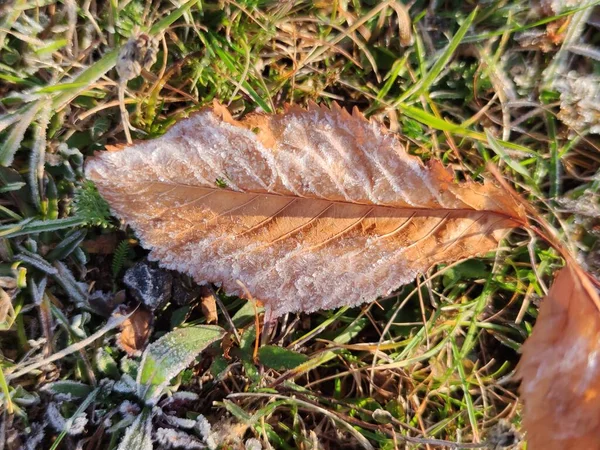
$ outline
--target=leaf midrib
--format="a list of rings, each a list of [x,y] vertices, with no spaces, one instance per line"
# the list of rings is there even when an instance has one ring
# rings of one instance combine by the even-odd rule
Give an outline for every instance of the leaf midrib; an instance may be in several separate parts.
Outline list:
[[[249,190],[243,191],[217,187],[207,186],[193,185],[177,182],[153,181],[143,180],[145,181],[126,182],[122,182],[120,186],[129,185],[142,185],[146,186],[154,184],[171,185],[188,189],[202,189],[216,191],[224,191],[244,195],[259,195],[270,196],[278,198],[286,198],[291,200],[298,199],[310,199],[326,201],[332,204],[347,205],[359,205],[367,207],[380,208],[391,210],[398,210],[417,213],[422,212],[452,212],[463,213],[466,215],[478,212],[485,214],[494,214],[513,222],[518,226],[526,227],[526,223],[524,219],[505,212],[493,209],[457,208],[437,207],[398,206],[375,203],[369,203],[356,201],[334,200],[328,198],[315,196],[307,196],[280,194],[266,191],[254,190]]]

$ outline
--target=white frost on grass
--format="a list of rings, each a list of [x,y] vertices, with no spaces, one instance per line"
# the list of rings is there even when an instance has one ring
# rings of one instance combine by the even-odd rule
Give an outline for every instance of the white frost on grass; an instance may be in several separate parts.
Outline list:
[[[208,448],[205,444],[196,438],[186,433],[169,428],[158,428],[155,434],[156,441],[165,448],[172,449],[176,449],[199,450]]]
[[[555,81],[554,86],[556,90],[560,93],[560,109],[558,116],[560,120],[575,131],[580,132],[586,131],[593,134],[600,134],[600,77],[589,75],[582,75],[575,71],[571,71],[566,76],[562,77]]]
[[[581,5],[581,0],[542,0],[541,3],[543,7],[550,10],[555,14],[559,14],[569,9],[575,8]]]
[[[249,438],[245,443],[245,450],[262,450],[263,448],[261,443],[258,439],[254,438]]]

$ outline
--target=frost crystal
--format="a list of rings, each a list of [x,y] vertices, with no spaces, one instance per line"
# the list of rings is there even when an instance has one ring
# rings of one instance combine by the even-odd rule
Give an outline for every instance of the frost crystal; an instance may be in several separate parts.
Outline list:
[[[559,14],[566,10],[574,8],[580,5],[581,0],[541,0],[541,5],[546,11],[551,12],[555,14]]]
[[[70,401],[74,398],[72,394],[64,392],[56,392],[53,390],[53,386],[52,384],[48,384],[39,389],[43,392],[47,392],[51,394],[54,400],[61,402]]]
[[[516,447],[514,446],[519,443],[522,438],[520,434],[516,429],[514,425],[509,422],[505,419],[500,419],[494,427],[487,432],[487,441],[488,445],[491,450],[502,450]]]
[[[159,400],[170,380],[183,370],[210,344],[223,337],[225,331],[217,326],[205,325],[177,329],[165,335],[147,347],[143,354],[136,382],[137,384],[138,397],[153,405]]]
[[[102,391],[106,393],[110,393],[113,389],[115,384],[115,381],[107,378],[104,378],[100,380],[98,384]]]
[[[113,387],[114,391],[122,393],[133,393],[136,391],[137,387],[135,380],[131,376],[127,374],[123,374],[120,380],[115,383]]]
[[[258,439],[254,438],[249,438],[245,443],[245,450],[262,450],[262,448],[263,448],[261,443]]]
[[[131,376],[135,376],[132,374],[135,374],[139,365],[138,362],[130,358],[122,358],[120,362],[120,367],[121,371]]]
[[[66,422],[59,409],[60,405],[56,402],[49,403],[46,411],[46,415],[48,422],[55,431],[59,432],[63,431]]]
[[[87,306],[88,298],[88,286],[84,283],[78,282],[71,271],[66,265],[59,261],[55,261],[54,265],[59,273],[55,277],[56,280],[75,303],[81,306]]]
[[[155,434],[155,438],[157,442],[166,448],[177,448],[194,450],[197,449],[205,449],[208,447],[197,439],[187,433],[168,428],[158,428]]]
[[[171,415],[164,415],[163,417],[168,424],[182,429],[192,429],[196,426],[196,421]]]
[[[21,261],[32,266],[37,269],[49,275],[55,275],[59,272],[56,269],[39,256],[23,249],[22,252],[15,256],[16,259]]]
[[[40,448],[40,445],[45,436],[45,424],[33,423],[31,426],[31,430],[29,434],[25,443],[25,450],[35,450]]]
[[[211,433],[212,428],[210,423],[208,421],[204,415],[200,414],[196,419],[196,423],[195,428],[198,433],[202,438],[206,440],[208,438]]]
[[[77,435],[83,433],[88,422],[87,415],[88,414],[84,413],[76,417],[77,418],[67,420],[68,434],[71,435]]]
[[[152,414],[143,411],[127,429],[119,445],[117,450],[153,450],[152,439]]]
[[[124,416],[124,418],[136,416],[140,413],[140,407],[136,404],[130,401],[126,400],[121,403],[121,404],[118,409],[120,413]]]
[[[196,401],[199,399],[199,395],[195,393],[187,391],[178,391],[173,394],[170,398],[170,400],[174,401],[178,401],[187,402]]]
[[[124,283],[132,290],[135,297],[151,309],[154,310],[159,308],[170,300],[171,296],[172,282],[172,275],[168,272],[160,268],[154,267],[147,262],[142,261],[127,270],[123,279]]]
[[[118,56],[116,67],[117,73],[122,81],[126,81],[139,76],[144,68],[147,69],[153,65],[157,57],[157,51],[158,41],[143,33],[136,36],[132,36],[120,50]]]
[[[600,78],[592,75],[581,75],[574,71],[570,71],[565,77],[561,78],[554,83],[554,86],[560,94],[560,111],[557,116],[568,126],[574,130],[579,132],[584,131],[594,134],[600,134]]]

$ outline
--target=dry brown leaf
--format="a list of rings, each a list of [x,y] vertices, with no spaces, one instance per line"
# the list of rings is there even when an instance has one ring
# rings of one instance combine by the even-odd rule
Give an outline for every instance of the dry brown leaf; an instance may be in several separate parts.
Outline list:
[[[140,356],[147,343],[152,330],[153,319],[153,315],[151,311],[143,305],[139,305],[135,310],[120,326],[121,331],[117,337],[117,345],[130,356]],[[132,310],[125,310],[123,314],[128,314]]]
[[[238,123],[218,104],[211,110],[204,110],[172,127],[163,137],[130,146],[119,152],[104,152],[87,163],[86,172],[117,214],[136,230],[144,247],[151,249],[150,257],[165,267],[190,274],[200,284],[211,282],[221,284],[229,294],[245,296],[238,279],[254,298],[261,300],[273,318],[292,311],[311,311],[358,304],[387,295],[436,263],[466,258],[492,250],[507,230],[525,222],[523,208],[493,183],[453,182],[453,174],[435,160],[425,167],[418,158],[408,155],[398,137],[354,111],[352,115],[336,106],[330,109],[313,105],[306,110],[291,106],[279,115],[250,115]]]
[[[585,273],[573,263],[560,271],[547,297],[543,300],[534,331],[522,348],[522,356],[516,373],[522,379],[521,394],[524,403],[524,427],[528,434],[528,450],[600,450],[600,313],[600,301],[598,294]]]
[[[217,323],[218,319],[216,300],[213,290],[206,286],[202,286],[200,295],[201,303],[201,308],[204,315],[208,324],[213,323]]]
[[[0,287],[0,329],[7,329],[11,327],[14,320],[15,313],[12,303],[12,299],[5,290]]]

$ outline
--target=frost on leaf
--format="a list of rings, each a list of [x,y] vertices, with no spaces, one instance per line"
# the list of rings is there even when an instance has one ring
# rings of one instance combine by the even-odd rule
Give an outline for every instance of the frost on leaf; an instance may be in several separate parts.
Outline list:
[[[574,71],[572,71],[567,74],[557,79],[554,84],[555,89],[560,93],[560,110],[557,116],[568,126],[579,133],[587,131],[592,134],[600,134],[600,78],[592,75],[582,75]]]
[[[156,404],[167,384],[193,361],[199,353],[211,344],[221,338],[225,334],[223,329],[217,326],[205,325],[178,329],[165,335],[155,342],[149,345],[143,354],[136,381],[138,392],[138,397],[150,404]]]
[[[45,424],[36,422],[31,425],[30,432],[23,438],[26,438],[24,450],[34,450],[39,449],[41,444],[44,439],[45,435]]]
[[[46,412],[46,418],[53,429],[58,432],[65,432],[70,435],[79,435],[85,431],[85,427],[88,423],[87,414],[83,413],[75,417],[67,419],[64,418],[60,410],[60,403],[50,402],[48,405]]]
[[[124,418],[131,418],[136,417],[140,413],[140,409],[138,405],[128,400],[124,400],[119,406],[118,410]]]
[[[153,450],[152,439],[152,416],[150,411],[144,410],[127,429],[117,449],[118,450],[130,450],[134,449],[139,450]]]
[[[121,379],[116,382],[113,388],[114,391],[120,393],[127,394],[136,392],[137,386],[134,379],[128,374],[122,374]]]
[[[143,245],[151,250],[150,257],[162,266],[190,274],[200,284],[212,282],[222,285],[228,293],[243,296],[247,294],[238,281],[276,317],[290,311],[312,311],[367,302],[386,295],[435,264],[470,257],[494,249],[506,230],[524,222],[524,213],[507,194],[491,183],[455,182],[451,173],[435,160],[425,167],[419,159],[407,154],[399,138],[355,111],[352,115],[336,106],[332,110],[312,105],[308,110],[290,106],[280,115],[248,115],[242,122],[234,120],[224,108],[217,105],[175,125],[163,137],[133,145],[116,152],[104,152],[87,163],[86,172],[115,212],[136,230]]]
[[[262,450],[262,446],[261,442],[258,439],[254,438],[250,438],[252,439],[248,439],[245,443],[245,450]]]
[[[173,448],[190,449],[205,449],[208,447],[196,438],[184,432],[183,432],[168,428],[158,428],[155,434],[157,442],[164,448],[169,449]]]
[[[63,380],[47,384],[41,388],[41,391],[47,392],[53,395],[54,399],[60,401],[72,401],[76,399],[82,399],[88,396],[92,390],[89,386],[77,381]]]
[[[517,372],[522,381],[520,390],[524,405],[523,425],[527,432],[528,450],[573,450],[577,449],[600,450],[600,406],[600,298],[584,272],[574,264],[561,270],[555,280],[547,297],[543,300],[533,333],[522,348],[522,356]]]

